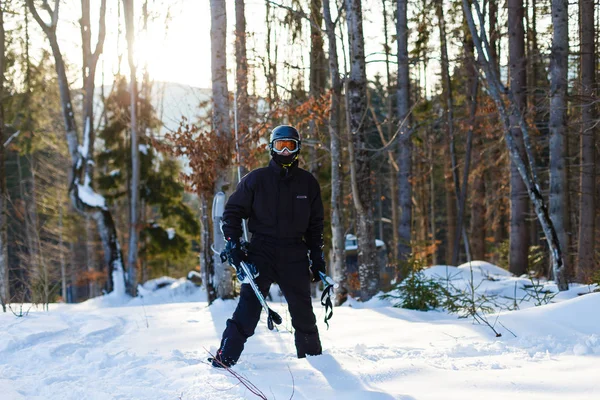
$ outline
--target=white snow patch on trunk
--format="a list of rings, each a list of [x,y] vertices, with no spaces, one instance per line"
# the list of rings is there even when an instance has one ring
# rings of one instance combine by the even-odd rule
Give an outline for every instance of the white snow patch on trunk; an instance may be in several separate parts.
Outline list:
[[[173,228],[167,228],[166,230],[168,237],[169,240],[172,240],[175,236],[175,229]]]
[[[87,174],[86,177],[86,184],[82,185],[78,183],[78,191],[79,199],[85,204],[91,207],[95,207],[106,208],[106,202],[104,197],[93,190],[89,185]]]

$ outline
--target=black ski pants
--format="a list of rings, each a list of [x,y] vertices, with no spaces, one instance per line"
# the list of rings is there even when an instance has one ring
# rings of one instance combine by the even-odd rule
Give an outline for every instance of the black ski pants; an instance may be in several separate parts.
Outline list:
[[[295,330],[295,343],[298,357],[302,358],[308,355],[316,355],[321,354],[321,344],[312,307],[309,266],[306,244],[300,239],[290,240],[278,240],[266,237],[255,235],[250,243],[248,254],[249,261],[257,266],[260,275],[255,280],[263,296],[267,295],[272,282],[278,283],[281,290],[286,299],[293,326]],[[228,319],[219,350],[220,357],[234,364],[239,359],[247,339],[252,336],[259,321],[262,308],[250,284],[242,284],[239,302],[232,318]]]

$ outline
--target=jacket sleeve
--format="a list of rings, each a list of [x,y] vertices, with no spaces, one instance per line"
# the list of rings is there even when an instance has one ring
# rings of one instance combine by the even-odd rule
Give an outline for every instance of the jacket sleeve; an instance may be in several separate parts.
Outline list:
[[[254,196],[254,194],[251,183],[251,174],[247,174],[238,184],[235,191],[230,197],[225,206],[222,223],[222,230],[224,235],[227,240],[230,238],[235,239],[240,239],[243,235],[242,220],[250,217],[251,213]]]
[[[321,257],[324,243],[323,237],[324,221],[324,209],[320,191],[320,187],[315,178],[314,183],[314,190],[316,194],[314,196],[311,203],[311,208],[309,224],[308,228],[305,234],[305,240],[311,252],[311,259],[315,256]]]

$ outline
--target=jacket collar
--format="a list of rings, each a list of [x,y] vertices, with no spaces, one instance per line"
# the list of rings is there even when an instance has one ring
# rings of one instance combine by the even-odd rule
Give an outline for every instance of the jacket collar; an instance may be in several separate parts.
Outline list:
[[[287,178],[292,176],[298,167],[298,160],[295,160],[290,167],[286,168],[285,168],[278,164],[275,160],[271,159],[268,168],[275,173],[281,178]]]

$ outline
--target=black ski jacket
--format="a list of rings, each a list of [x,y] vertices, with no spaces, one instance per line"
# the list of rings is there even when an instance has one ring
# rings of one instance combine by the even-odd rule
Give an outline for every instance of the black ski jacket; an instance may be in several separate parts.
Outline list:
[[[299,241],[303,238],[311,252],[320,254],[323,246],[324,211],[318,182],[312,174],[298,167],[296,162],[289,168],[283,168],[272,159],[267,167],[257,169],[249,173],[241,180],[236,189],[229,199],[224,209],[222,230],[226,238],[241,238],[243,234],[242,219],[248,219],[248,230],[255,235],[265,236],[275,241]]]

